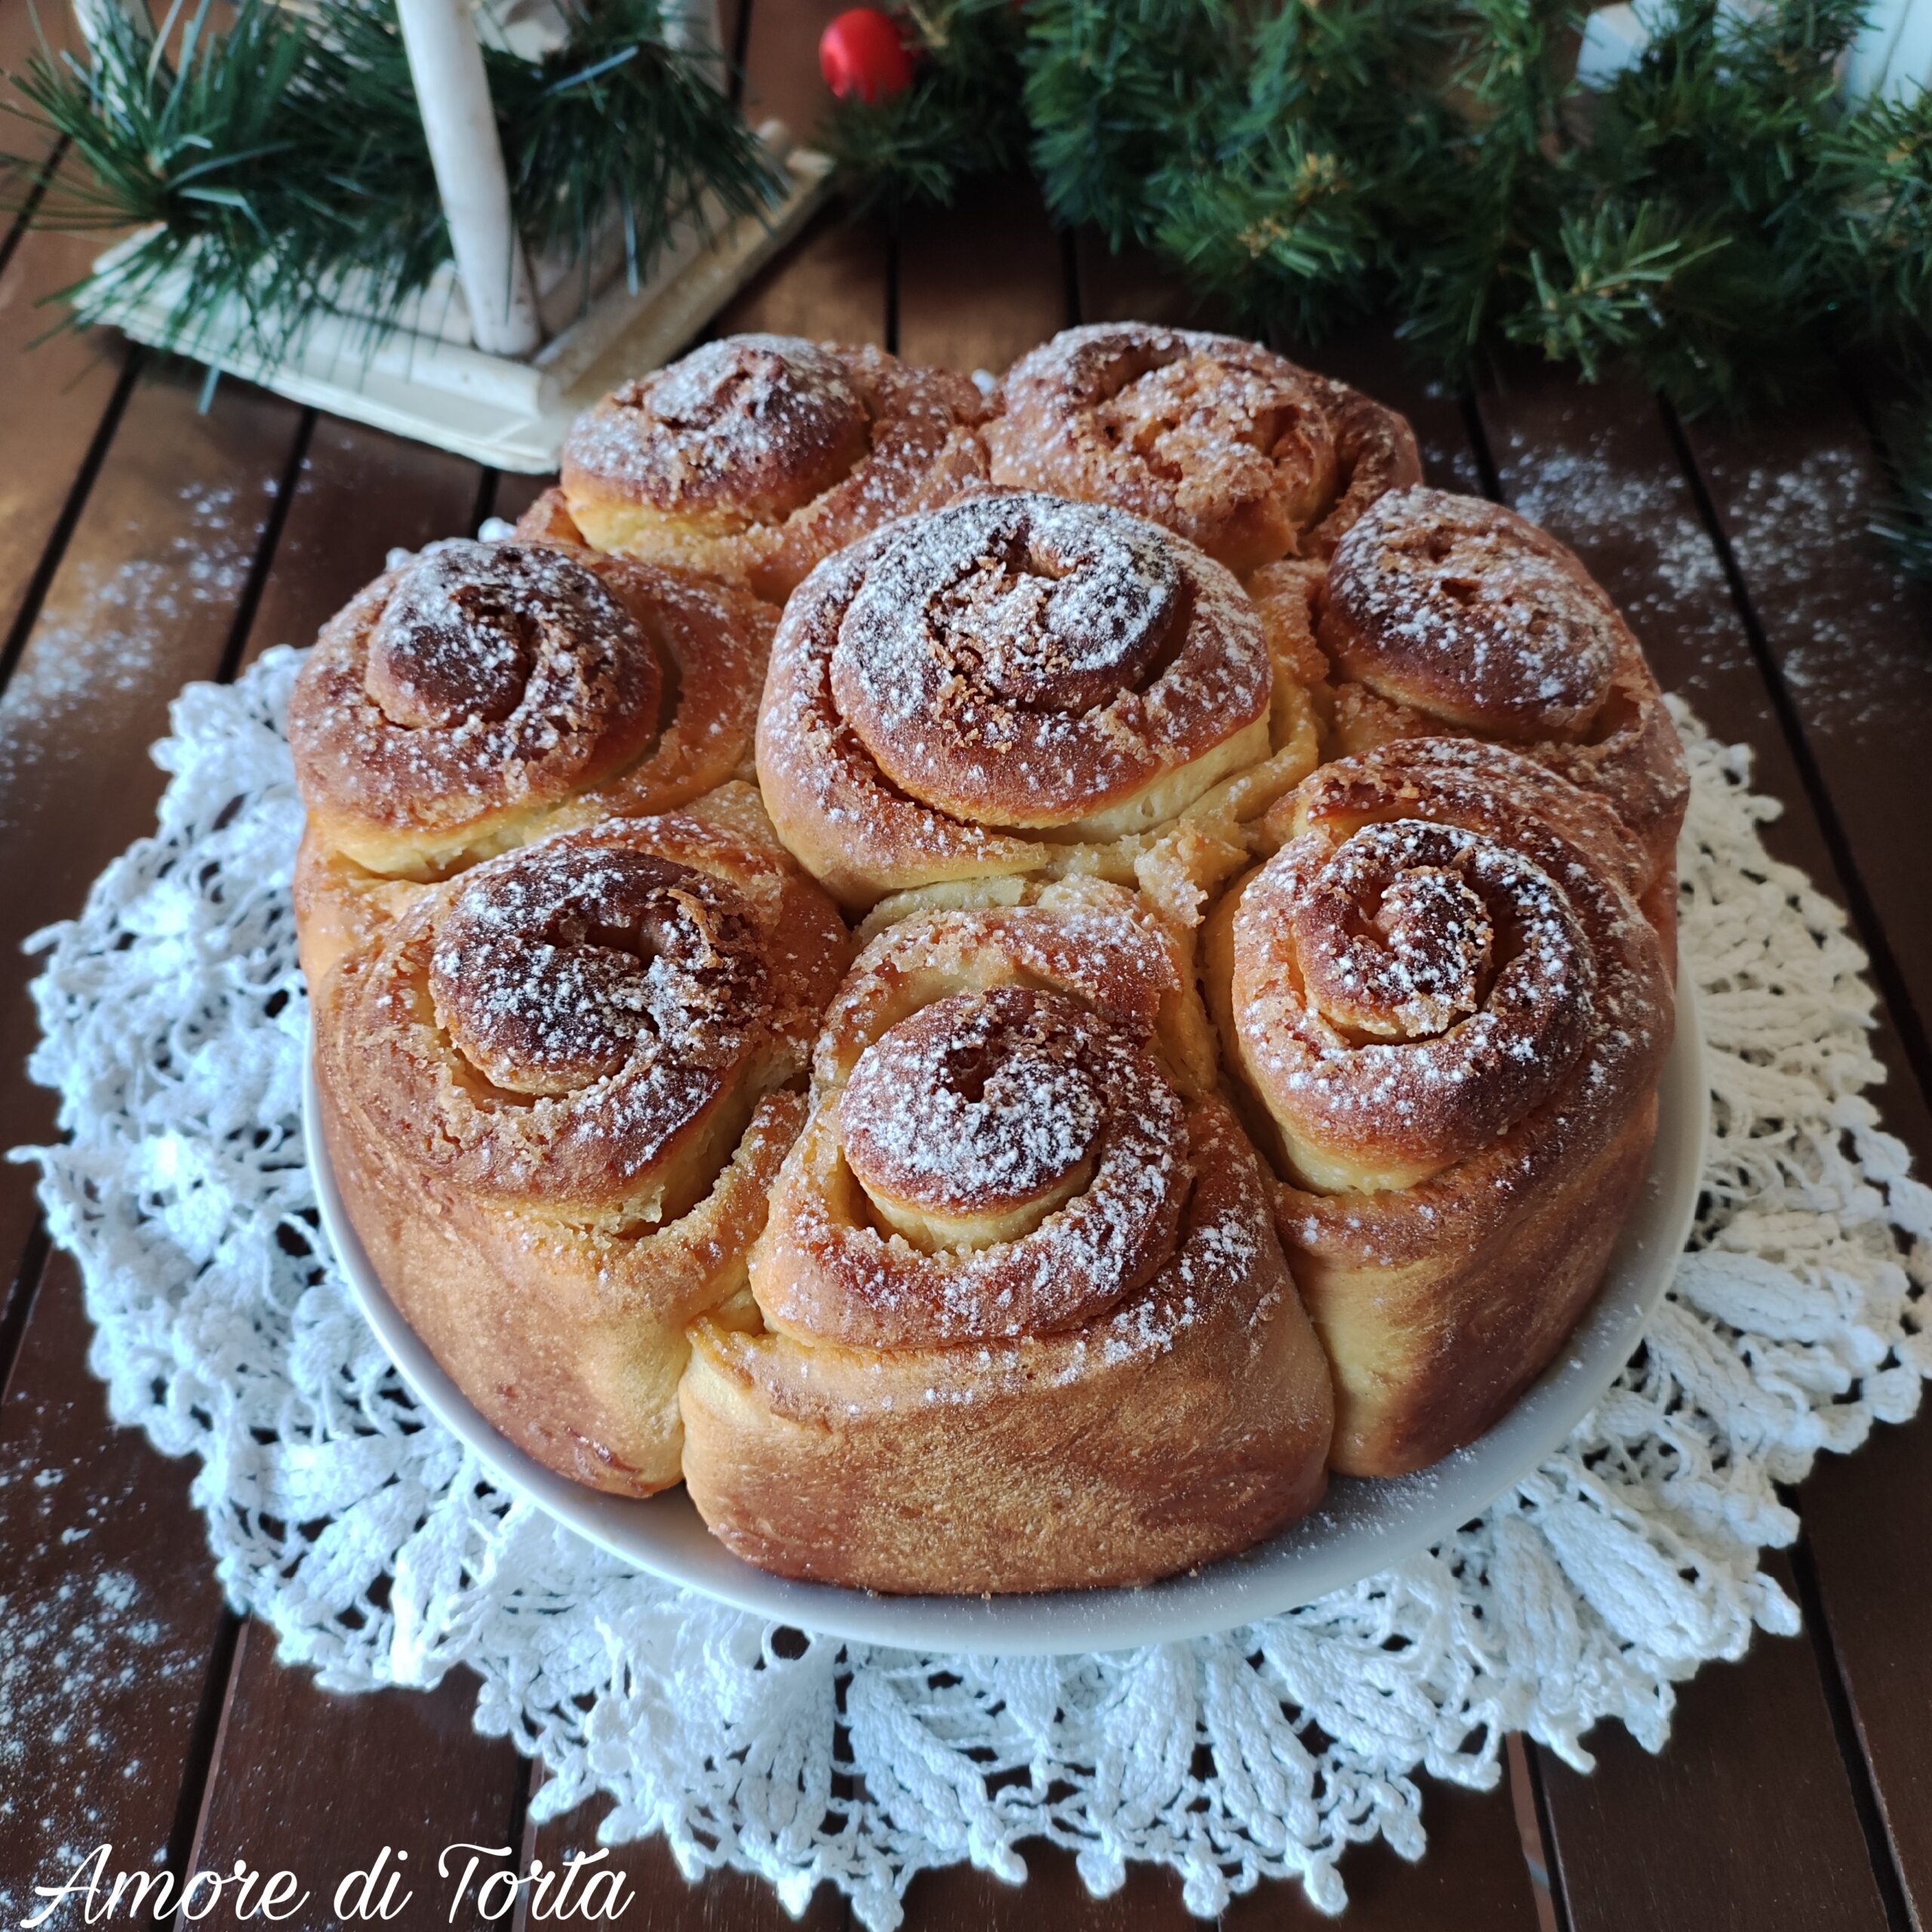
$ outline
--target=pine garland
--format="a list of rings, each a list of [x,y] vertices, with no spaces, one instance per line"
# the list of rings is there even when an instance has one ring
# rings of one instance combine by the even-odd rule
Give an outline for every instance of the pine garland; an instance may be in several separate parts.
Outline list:
[[[1007,159],[1022,140],[1053,214],[1153,248],[1267,333],[1314,341],[1367,313],[1390,313],[1432,371],[1463,380],[1486,343],[1529,343],[1592,380],[1621,365],[1691,411],[1791,394],[1847,340],[1875,340],[1918,361],[1932,342],[1932,96],[1850,109],[1840,97],[1836,63],[1862,23],[1862,0],[1777,0],[1750,19],[1720,13],[1715,0],[1670,0],[1641,60],[1597,96],[1573,79],[1581,11],[1561,0],[1035,0],[1020,13],[980,0],[925,0],[907,24],[927,53],[916,86],[893,103],[842,107],[831,126],[834,146],[871,195],[890,201],[946,200],[963,176]],[[974,98],[987,130],[1004,128],[1003,102],[1023,100],[1026,131],[974,150]]]
[[[389,0],[238,1],[217,16],[214,0],[157,19],[142,6],[103,5],[88,57],[38,52],[6,105],[34,131],[39,149],[64,140],[66,161],[43,190],[38,156],[0,153],[0,207],[47,229],[103,231],[158,226],[112,268],[66,291],[84,318],[169,288],[168,343],[192,352],[232,303],[245,317],[250,344],[269,360],[282,359],[319,316],[347,313],[377,339],[450,257],[448,238],[397,20]],[[485,60],[519,230],[533,251],[559,249],[587,262],[591,238],[614,219],[633,278],[644,277],[675,220],[709,189],[732,215],[763,207],[777,186],[752,132],[693,57],[664,45],[660,0],[597,0],[574,10],[568,45],[540,61],[486,46]]]
[[[1872,526],[1875,532],[1887,542],[1901,568],[1910,577],[1932,582],[1932,395],[1921,395],[1915,405],[1897,408],[1887,426],[1892,485],[1891,500]]]

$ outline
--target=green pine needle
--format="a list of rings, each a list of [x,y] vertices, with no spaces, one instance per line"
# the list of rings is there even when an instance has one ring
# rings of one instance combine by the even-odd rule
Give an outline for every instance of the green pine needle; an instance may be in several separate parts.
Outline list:
[[[1927,393],[1913,407],[1897,411],[1889,426],[1893,488],[1891,500],[1872,527],[1887,543],[1900,567],[1909,576],[1932,581],[1932,393]]]
[[[1435,372],[1462,380],[1489,342],[1531,345],[1590,378],[1632,370],[1687,411],[1739,408],[1814,381],[1844,340],[1870,339],[1921,358],[1932,349],[1932,96],[1847,107],[1837,63],[1862,23],[1864,0],[1777,0],[1743,20],[1705,0],[1663,4],[1644,56],[1599,96],[1583,95],[1571,79],[1583,0],[1026,0],[1023,38],[979,41],[971,76],[942,46],[931,46],[915,90],[877,107],[842,106],[834,124],[838,154],[875,198],[945,199],[979,163],[956,131],[1023,100],[1031,161],[1054,216],[1158,248],[1191,281],[1275,332],[1308,340],[1371,309],[1394,312],[1403,336]]]

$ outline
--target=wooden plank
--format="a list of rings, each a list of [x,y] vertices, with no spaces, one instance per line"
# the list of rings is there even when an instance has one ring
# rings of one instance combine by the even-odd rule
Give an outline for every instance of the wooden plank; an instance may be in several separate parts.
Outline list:
[[[1909,583],[1897,573],[1869,525],[1885,499],[1878,454],[1847,401],[1840,397],[1800,415],[1737,430],[1694,424],[1686,432],[1714,509],[1744,579],[1752,614],[1821,780],[1906,993],[1921,1021],[1932,1016],[1932,912],[1921,845],[1906,829],[1925,822],[1924,775],[1932,749],[1932,586]]]
[[[1774,854],[1804,868],[1823,890],[1844,896],[1844,887],[1722,567],[1663,419],[1642,395],[1580,389],[1552,374],[1518,368],[1480,401],[1505,494],[1577,549],[1632,620],[1666,687],[1683,694],[1721,738],[1752,747],[1756,788],[1782,800],[1786,810],[1764,831]],[[1923,1715],[1932,1706],[1932,1665],[1899,1638],[1932,1590],[1932,1417],[1904,1430],[1887,1429],[1855,1458],[1823,1457],[1800,1499],[1830,1621],[1899,1861],[1922,1919],[1932,1896],[1932,1746]],[[1807,1752],[1797,1776],[1829,1788],[1838,1759],[1809,1650],[1761,1641],[1752,1663],[1786,1709],[1802,1709],[1803,1726],[1764,1744],[1781,1766]],[[1730,1774],[1657,1853],[1660,1866],[1697,1862],[1703,1839],[1775,1844],[1778,1819],[1759,1814],[1714,1816],[1713,1803],[1777,1795],[1746,1774],[1751,1734],[1740,1732],[1732,1746]],[[1932,1166],[1932,1119],[1888,1021],[1874,1040],[1893,1077],[1880,1097],[1888,1123]],[[1559,1841],[1586,1809],[1564,1781],[1552,1777],[1551,1801]],[[1673,1769],[1637,1756],[1623,1775],[1646,1786],[1675,1777]]]
[[[1887,1920],[1816,1683],[1800,1684],[1783,1661],[1801,1647],[1760,1641],[1737,1666],[1709,1666],[1681,1690],[1668,1748],[1652,1758],[1620,1726],[1603,1725],[1589,1740],[1598,1761],[1595,1774],[1583,1777],[1545,1753],[1543,1761],[1562,1885],[1573,1932],[1885,1932]],[[1789,1586],[1789,1567],[1776,1557],[1770,1565]]]
[[[217,672],[247,591],[255,554],[293,448],[299,414],[294,405],[241,384],[223,384],[208,414],[198,409],[195,374],[150,372],[138,383],[0,705],[0,823],[8,839],[8,891],[0,901],[0,1146],[45,1138],[52,1130],[51,1098],[27,1081],[24,1063],[36,1029],[23,988],[37,967],[20,952],[21,941],[38,926],[78,910],[90,881],[133,838],[147,831],[163,780],[147,749],[165,730],[168,704],[184,681]],[[0,1167],[0,1255],[8,1263],[20,1252],[35,1217],[28,1171]]]
[[[870,222],[854,224],[835,206],[817,220],[793,246],[776,259],[722,311],[712,327],[716,334],[761,332],[886,346],[889,319],[888,248],[883,232]]]
[[[1713,506],[1743,574],[1748,605],[1832,820],[1835,850],[1850,854],[1857,906],[1868,934],[1884,946],[1884,974],[1895,998],[1911,1002],[1912,1069],[1887,1026],[1874,1041],[1892,1077],[1877,1097],[1886,1124],[1912,1147],[1921,1177],[1932,1173],[1926,1033],[1932,1010],[1932,928],[1921,850],[1922,775],[1932,758],[1932,600],[1897,576],[1866,528],[1881,487],[1876,463],[1857,418],[1843,407],[1744,432],[1694,426],[1687,433]],[[1922,1927],[1932,1921],[1932,1659],[1902,1633],[1919,1626],[1932,1594],[1932,1413],[1905,1429],[1884,1429],[1854,1458],[1824,1458],[1800,1497],[1829,1642],[1909,1908]]]
[[[149,373],[136,387],[0,705],[0,817],[13,842],[0,934],[0,1139],[10,1144],[48,1134],[51,1101],[26,1081],[23,1059],[32,1033],[20,942],[35,924],[77,909],[88,881],[131,839],[148,828],[162,779],[146,754],[181,682],[218,669],[297,432],[293,407],[236,385],[202,414],[192,376]],[[174,1828],[182,1768],[193,1756],[205,1667],[223,1619],[200,1524],[187,1501],[188,1472],[162,1463],[134,1435],[110,1429],[85,1363],[88,1334],[73,1263],[57,1256],[26,1324],[5,1426],[39,1463],[0,1500],[0,1576],[20,1580],[14,1603],[54,1620],[51,1649],[20,1641],[14,1653],[25,1695],[48,1695],[38,1672],[60,1665],[64,1618],[88,1622],[84,1592],[107,1592],[88,1628],[143,1650],[121,1664],[86,1661],[66,1679],[59,1771],[42,1815],[0,1836],[24,1882],[85,1830],[117,1844],[140,1868]],[[21,1253],[35,1217],[29,1173],[0,1170],[0,1255]],[[64,1517],[57,1526],[25,1507],[42,1475]],[[72,1763],[80,1797],[51,1801],[68,1783]],[[115,1777],[89,1770],[97,1752]]]
[[[30,351],[29,346],[55,326],[60,312],[42,303],[86,272],[101,238],[30,232],[22,238],[0,272],[0,418],[7,423],[7,461],[0,466],[0,650],[14,636],[40,580],[40,568],[71,500],[129,352],[122,339],[104,331],[60,331]]]
[[[754,124],[771,116],[780,118],[799,141],[811,141],[831,104],[818,65],[817,43],[826,25],[845,9],[841,0],[758,0],[752,6],[746,41],[745,64],[745,112]]]
[[[275,644],[311,645],[320,626],[382,569],[392,548],[418,549],[435,539],[469,534],[485,475],[477,465],[464,459],[365,426],[325,417],[316,422],[245,651],[244,663]]]
[[[1115,252],[1097,229],[1083,226],[1074,234],[1075,280],[1078,316],[1082,322],[1137,320],[1164,325],[1244,333],[1236,317],[1187,285],[1183,278],[1150,251],[1131,242]]]
[[[888,248],[883,232],[875,223],[854,224],[835,206],[726,307],[713,326],[718,334],[761,331],[887,345],[890,311]],[[747,112],[754,121],[773,115],[783,119],[800,140],[809,140],[830,104],[817,66],[817,42],[825,25],[843,9],[840,0],[763,0],[752,8],[746,36],[745,64]]]
[[[28,0],[6,0],[0,6],[0,75],[24,75],[30,58],[45,46],[56,53],[75,47],[79,38],[70,9],[65,7],[35,6]],[[23,142],[23,125],[10,118],[6,144],[11,147],[20,143],[21,152],[33,152]],[[4,97],[11,106],[18,100],[11,87],[4,89]],[[48,141],[45,150],[51,152],[54,144]]]
[[[480,1886],[499,1861],[479,1858],[475,1883],[464,1894],[459,1884],[468,1858],[456,1854],[439,1872],[441,1855],[455,1844],[513,1848],[521,1838],[525,1770],[512,1745],[478,1736],[470,1724],[477,1684],[468,1672],[457,1672],[433,1692],[392,1690],[351,1696],[326,1694],[306,1668],[279,1664],[272,1632],[253,1623],[244,1627],[229,1681],[215,1767],[200,1817],[191,1869],[226,1874],[242,1860],[254,1868],[291,1870],[310,1894],[306,1909],[285,1923],[303,1929],[334,1925],[334,1894],[349,1874],[370,1870],[384,1846],[407,1855],[389,1860],[377,1894],[392,1872],[401,1875],[396,1896],[414,1894],[398,1915],[401,1923],[478,1927],[495,1922],[481,1909]],[[327,1766],[328,1801],[315,1802],[318,1766]]]
[[[115,1869],[152,1871],[168,1852],[184,1767],[192,1755],[210,1651],[224,1614],[200,1518],[188,1500],[188,1469],[162,1459],[138,1434],[107,1426],[103,1393],[83,1367],[90,1335],[75,1264],[61,1254],[49,1263],[0,1417],[0,1921],[13,1926],[40,1906],[31,1888],[62,1881],[102,1841],[114,1845]]]
[[[899,249],[898,349],[910,361],[999,377],[1014,359],[1070,322],[1073,312],[1065,251],[1036,197],[1017,180],[996,180],[968,183],[950,210],[921,210],[906,217]]]

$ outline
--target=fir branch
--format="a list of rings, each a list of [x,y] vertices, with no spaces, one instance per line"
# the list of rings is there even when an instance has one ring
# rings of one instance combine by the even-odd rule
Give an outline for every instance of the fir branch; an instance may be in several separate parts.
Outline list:
[[[1196,283],[1269,327],[1306,339],[1374,304],[1394,309],[1404,337],[1436,373],[1463,378],[1486,342],[1532,343],[1592,379],[1621,365],[1690,410],[1738,408],[1803,386],[1845,338],[1869,338],[1932,364],[1932,95],[1847,107],[1837,63],[1862,22],[1864,0],[1770,0],[1760,14],[1734,17],[1713,0],[1659,0],[1644,54],[1599,96],[1578,96],[1570,57],[1583,0],[1028,0],[1020,62],[1033,166],[1055,217],[1156,247]],[[840,115],[841,152],[852,169],[941,195],[977,163],[948,131],[970,119],[971,88],[951,92],[943,48],[921,75],[921,97]],[[1008,84],[986,81],[982,100],[1003,103]],[[943,100],[947,118],[933,122],[919,102]]]
[[[1116,248],[1128,239],[1152,241],[1162,217],[1148,188],[1157,177],[1171,180],[1213,150],[1218,129],[1241,104],[1239,23],[1229,0],[1032,0],[1029,9],[1025,103],[1035,131],[1032,155],[1051,213],[1063,222],[1096,224]]]
[[[1932,581],[1932,392],[1925,392],[1912,406],[1896,411],[1888,424],[1887,448],[1892,475],[1892,499],[1871,527],[1887,543],[1901,569],[1911,577]]]

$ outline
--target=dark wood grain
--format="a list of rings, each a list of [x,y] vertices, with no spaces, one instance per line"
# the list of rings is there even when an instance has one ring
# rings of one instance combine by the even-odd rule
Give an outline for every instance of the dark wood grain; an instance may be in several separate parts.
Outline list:
[[[21,941],[38,926],[78,910],[89,882],[133,838],[149,830],[163,780],[148,750],[166,728],[168,704],[184,682],[217,672],[248,592],[255,555],[292,450],[300,414],[292,405],[242,384],[223,384],[208,414],[197,408],[198,383],[188,374],[146,374],[134,393],[0,703],[0,827],[7,839],[8,891],[0,896],[0,1146],[42,1138],[51,1130],[51,1100],[26,1079],[24,1061],[36,1032],[23,989],[35,966],[20,952]],[[18,1255],[35,1217],[26,1171],[0,1166],[0,1258]]]
[[[0,273],[0,421],[5,423],[6,458],[0,465],[0,650],[14,636],[31,599],[42,586],[41,565],[76,494],[85,488],[84,469],[129,352],[122,339],[106,331],[58,332],[34,349],[31,345],[54,328],[59,312],[43,305],[47,299],[85,274],[100,243],[99,238],[31,232],[21,238]]]
[[[1740,430],[1693,424],[1686,432],[1716,515],[1743,577],[1752,615],[1802,729],[1804,746],[1823,785],[1904,992],[1921,1017],[1932,1016],[1932,906],[1922,848],[1901,829],[1925,821],[1924,758],[1932,749],[1932,589],[1898,575],[1869,525],[1884,503],[1883,481],[1875,448],[1847,399],[1840,396],[1801,415]]]
[[[1833,859],[1851,871],[1841,882],[1881,953],[1880,978],[1909,1032],[1903,1051],[1892,1025],[1881,1026],[1874,1042],[1891,1076],[1877,1097],[1887,1126],[1912,1149],[1921,1177],[1932,1171],[1927,1028],[1932,1020],[1932,915],[1927,909],[1922,774],[1932,767],[1932,608],[1923,588],[1900,580],[1866,528],[1881,488],[1877,463],[1859,417],[1843,402],[1792,422],[1745,431],[1693,427],[1687,438],[1743,581],[1747,610],[1764,652],[1782,677],[1784,708],[1811,792],[1822,796]],[[1932,1657],[1900,1633],[1921,1623],[1932,1595],[1932,1414],[1906,1428],[1884,1429],[1854,1458],[1824,1458],[1800,1497],[1832,1666],[1838,1672],[1908,1908],[1918,1926],[1932,1924]]]
[[[1072,318],[1066,253],[1041,208],[1014,182],[979,182],[962,190],[954,208],[909,212],[902,223],[899,247],[898,349],[908,360],[971,373],[982,369],[997,377],[1020,354],[1066,325]]]
[[[39,1907],[31,1887],[60,1882],[103,1841],[114,1844],[115,1869],[149,1871],[166,1856],[223,1605],[200,1516],[188,1500],[188,1469],[166,1462],[137,1434],[108,1425],[103,1392],[84,1366],[91,1334],[75,1264],[59,1254],[49,1263],[0,1414],[0,1921],[13,1926]]]
[[[386,1868],[401,1875],[396,1895],[414,1894],[400,1922],[475,1928],[488,1924],[476,1894],[485,1878],[512,1860],[521,1838],[525,1770],[511,1745],[477,1735],[471,1724],[477,1684],[468,1672],[457,1672],[432,1692],[392,1690],[350,1696],[321,1691],[309,1670],[278,1663],[272,1632],[253,1623],[244,1626],[229,1677],[214,1764],[196,1832],[192,1869],[226,1874],[238,1861],[292,1871],[310,1895],[305,1909],[281,1922],[297,1932],[326,1932],[342,1923],[333,1910],[335,1890],[352,1872],[369,1870],[383,1847],[407,1854]],[[478,1857],[475,1882],[457,1905],[467,1854],[454,1854],[439,1872],[441,1855],[457,1844],[503,1849],[509,1859]],[[318,1770],[326,1777],[327,1801],[316,1802]]]
[[[1815,1678],[1807,1684],[1788,1666],[1791,1657],[1809,1658],[1798,1645],[1759,1641],[1739,1666],[1709,1665],[1681,1690],[1668,1749],[1652,1758],[1619,1725],[1600,1725],[1587,1741],[1598,1761],[1593,1775],[1582,1776],[1545,1754],[1543,1764],[1563,1890],[1573,1932],[1885,1932],[1886,1917]],[[1767,1566],[1789,1586],[1789,1567],[1775,1556]]]
[[[1481,397],[1483,416],[1506,495],[1574,547],[1632,619],[1666,686],[1683,694],[1721,739],[1752,748],[1755,786],[1786,807],[1764,834],[1772,851],[1843,899],[1847,890],[1807,789],[1802,740],[1795,747],[1699,505],[1663,417],[1643,395],[1582,389],[1549,372],[1517,368]],[[1919,1646],[1899,1641],[1915,1604],[1932,1600],[1932,1417],[1904,1430],[1881,1429],[1876,1441],[1854,1459],[1824,1457],[1801,1498],[1825,1611],[1906,1892],[1923,1921],[1932,1893],[1932,1672]],[[1887,1013],[1873,1041],[1891,1076],[1881,1097],[1889,1128],[1906,1139],[1924,1170],[1932,1163],[1932,1121]],[[1808,1700],[1817,1664],[1807,1647],[1761,1641],[1789,1699]],[[1820,1761],[1803,1768],[1813,1780],[1829,1783],[1838,1755],[1835,1739],[1814,1723],[1803,1734]],[[1760,1835],[1768,1822],[1758,1815],[1714,1820],[1706,1822],[1727,1838]],[[1558,1838],[1570,1820],[1552,1783]],[[1763,1794],[1747,1785],[1726,1788],[1755,1802]],[[1804,540],[1795,523],[1786,540],[1801,548]],[[1783,568],[1807,571],[1802,557]]]

